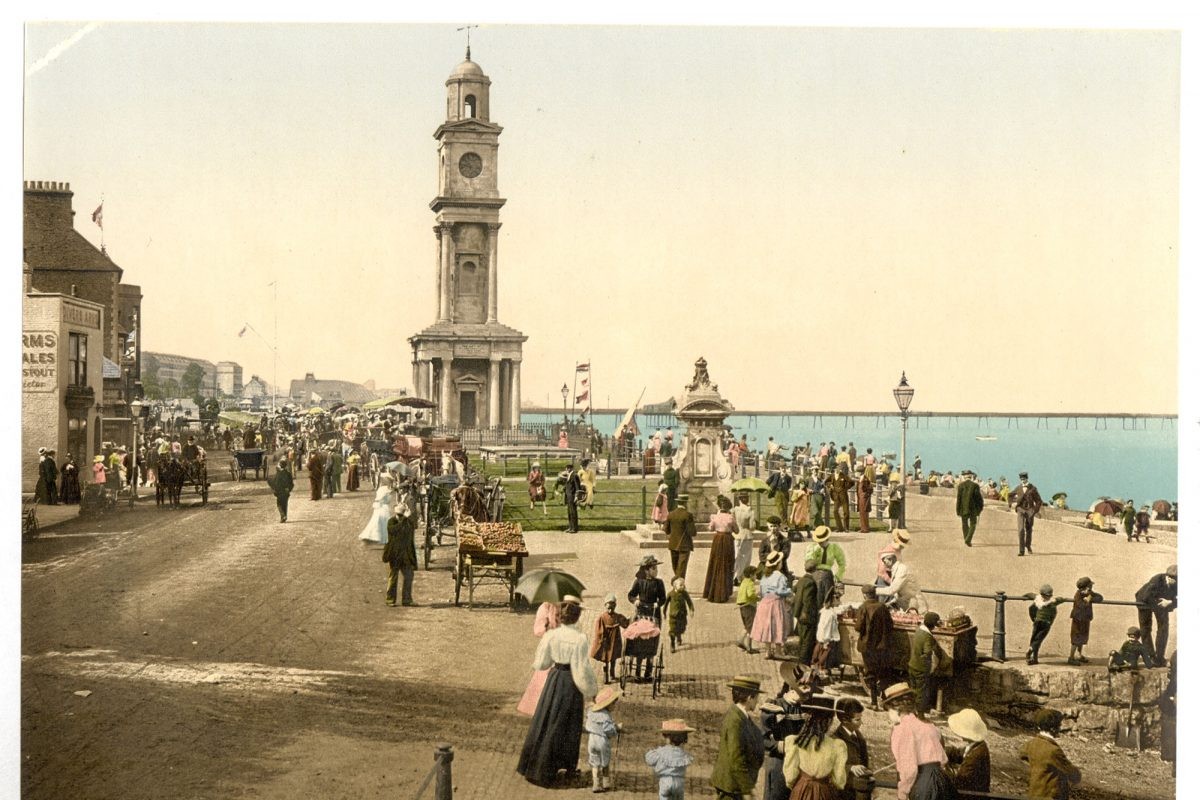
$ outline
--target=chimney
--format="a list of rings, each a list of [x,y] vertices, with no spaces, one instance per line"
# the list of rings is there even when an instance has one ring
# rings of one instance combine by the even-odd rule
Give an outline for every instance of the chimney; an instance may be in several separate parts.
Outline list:
[[[72,194],[69,183],[50,181],[24,181],[24,212],[27,223],[32,219],[37,220],[42,225],[69,228],[73,227]]]

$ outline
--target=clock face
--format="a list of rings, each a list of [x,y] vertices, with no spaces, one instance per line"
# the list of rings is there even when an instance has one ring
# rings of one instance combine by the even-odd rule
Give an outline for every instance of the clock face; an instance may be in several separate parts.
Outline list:
[[[474,178],[480,175],[482,168],[482,160],[480,156],[473,152],[463,154],[459,161],[459,169],[461,174],[467,178]]]

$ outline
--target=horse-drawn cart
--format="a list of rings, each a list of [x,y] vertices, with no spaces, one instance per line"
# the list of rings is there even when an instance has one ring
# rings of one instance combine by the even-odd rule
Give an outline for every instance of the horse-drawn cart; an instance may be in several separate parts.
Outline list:
[[[265,451],[261,449],[247,449],[243,450],[235,450],[230,464],[231,478],[236,481],[244,480],[250,471],[254,471],[254,479],[258,480],[260,476],[264,478],[268,478],[268,465]]]
[[[467,585],[469,609],[473,607],[475,589],[484,584],[500,585],[508,591],[508,605],[513,606],[515,587],[523,572],[523,559],[529,555],[519,523],[477,522],[469,518],[460,518],[456,524],[458,545],[456,567],[453,574],[455,582],[455,605],[460,605],[462,586]]]

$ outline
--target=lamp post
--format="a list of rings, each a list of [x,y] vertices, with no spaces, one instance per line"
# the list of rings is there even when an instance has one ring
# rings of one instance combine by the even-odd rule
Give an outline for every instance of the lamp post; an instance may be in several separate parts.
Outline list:
[[[567,409],[567,401],[570,391],[568,385],[564,383],[561,389],[561,393],[563,400],[563,421],[564,425],[568,424]]]
[[[893,392],[900,414],[902,426],[902,435],[900,457],[900,470],[901,498],[899,524],[901,528],[906,527],[906,503],[907,481],[906,440],[908,412],[915,390],[909,386],[903,371],[900,382]]]
[[[138,458],[139,454],[138,446],[141,423],[141,414],[144,404],[141,399],[134,399],[129,405],[133,423],[132,468],[130,479],[131,492],[130,499],[130,506],[133,506],[138,496],[139,468]]]

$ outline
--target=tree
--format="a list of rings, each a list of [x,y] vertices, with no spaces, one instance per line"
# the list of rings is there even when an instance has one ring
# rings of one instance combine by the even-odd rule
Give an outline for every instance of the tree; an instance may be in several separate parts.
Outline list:
[[[204,370],[197,362],[191,362],[183,374],[180,382],[182,390],[188,397],[194,397],[200,395],[200,387],[204,379]]]

